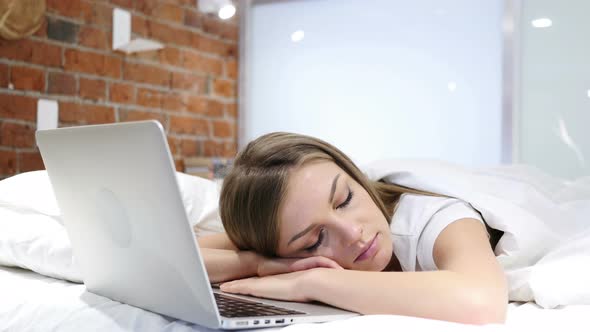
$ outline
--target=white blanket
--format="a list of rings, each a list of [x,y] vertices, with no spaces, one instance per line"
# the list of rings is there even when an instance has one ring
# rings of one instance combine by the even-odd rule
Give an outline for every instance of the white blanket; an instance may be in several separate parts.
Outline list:
[[[534,169],[517,166],[481,171],[468,170],[460,167],[433,161],[383,161],[368,165],[365,169],[370,178],[377,179],[383,178],[402,185],[457,197],[469,202],[480,211],[490,226],[506,232],[495,250],[499,260],[505,268],[510,286],[510,300],[535,301],[546,308],[571,304],[590,304],[590,287],[587,282],[590,278],[590,178],[568,183],[550,177]],[[75,261],[46,172],[38,171],[18,175],[0,182],[0,265],[23,267],[51,277],[80,282],[81,277]],[[187,213],[198,234],[223,231],[217,210],[218,186],[210,181],[179,173],[178,179]]]
[[[551,177],[535,168],[518,165],[476,170],[438,161],[396,160],[382,160],[367,165],[362,168],[369,178],[375,180],[381,179],[404,186],[459,198],[469,203],[480,212],[489,226],[506,232],[494,249],[499,261],[505,269],[509,284],[509,300],[524,301],[535,301],[545,307],[553,307],[560,304],[590,304],[590,287],[587,282],[590,278],[590,177],[569,182]]]

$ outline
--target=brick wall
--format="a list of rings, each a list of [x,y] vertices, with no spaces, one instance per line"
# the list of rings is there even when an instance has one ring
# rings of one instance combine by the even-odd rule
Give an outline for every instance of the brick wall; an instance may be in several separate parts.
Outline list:
[[[19,173],[44,168],[35,140],[37,99],[42,98],[57,100],[59,104],[59,126],[120,122],[147,119],[158,119],[166,130],[171,150],[178,170],[183,170],[183,158],[195,156],[232,156],[236,149],[237,90],[236,86],[238,23],[237,17],[226,21],[198,12],[196,0],[48,0],[44,26],[32,36],[15,41],[0,40],[0,179]],[[162,50],[127,55],[111,50],[112,12],[115,6],[131,11],[133,36],[140,36],[156,39],[165,45]]]

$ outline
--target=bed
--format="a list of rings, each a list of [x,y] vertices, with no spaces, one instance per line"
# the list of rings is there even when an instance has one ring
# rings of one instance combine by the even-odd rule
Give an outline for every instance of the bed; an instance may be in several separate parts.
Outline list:
[[[114,301],[87,291],[82,283],[47,175],[44,170],[22,174],[0,181],[0,331],[75,331],[84,330],[117,331],[207,331],[207,328],[164,316]],[[321,324],[301,324],[275,329],[336,331],[369,329],[374,330],[400,329],[404,330],[467,331],[512,331],[557,329],[565,331],[587,331],[590,327],[590,287],[585,282],[590,279],[590,234],[582,233],[553,252],[556,258],[528,273],[543,272],[545,286],[539,294],[544,296],[541,305],[532,301],[509,303],[506,324],[475,326],[396,315],[369,315]],[[197,235],[222,231],[217,210],[218,184],[178,172],[177,176],[187,214]],[[565,273],[570,279],[564,279],[564,274],[551,274],[555,268]]]
[[[0,267],[0,330],[5,331],[113,331],[209,331],[209,329],[157,314],[124,304],[87,292],[83,284],[74,283],[45,276],[25,269],[10,267]],[[555,309],[544,309],[533,303],[510,303],[508,309],[508,318],[505,325],[472,326],[410,317],[390,315],[361,316],[345,320],[319,324],[301,324],[282,328],[288,331],[306,330],[331,331],[371,329],[372,330],[390,330],[394,328],[406,331],[529,331],[547,330],[576,331],[587,331],[590,325],[590,305],[576,305],[560,307]]]

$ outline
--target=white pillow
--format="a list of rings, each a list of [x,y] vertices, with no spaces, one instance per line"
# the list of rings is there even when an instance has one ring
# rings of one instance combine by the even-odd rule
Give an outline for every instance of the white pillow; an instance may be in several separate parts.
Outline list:
[[[60,212],[46,171],[34,171],[20,174],[0,181],[0,265],[22,267],[47,276],[78,282],[82,280],[74,258],[69,240],[61,219]],[[177,173],[177,178],[183,202],[191,225],[197,236],[223,231],[218,211],[219,187],[215,182],[182,173]]]
[[[590,229],[573,237],[566,241],[546,255],[538,262],[533,267],[530,282],[531,288],[534,294],[535,302],[545,308],[554,308],[560,305],[590,305]]]

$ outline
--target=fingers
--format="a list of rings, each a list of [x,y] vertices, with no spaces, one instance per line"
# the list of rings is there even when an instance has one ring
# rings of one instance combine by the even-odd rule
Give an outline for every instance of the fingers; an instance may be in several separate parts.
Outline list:
[[[339,264],[332,260],[328,258],[321,256],[314,256],[298,260],[291,264],[291,268],[293,272],[296,271],[306,270],[319,267],[339,269],[343,269]]]
[[[267,259],[260,264],[257,271],[260,277],[285,273],[307,270],[315,268],[324,268],[343,269],[338,263],[333,260],[323,256],[315,256],[299,259],[289,258]]]

